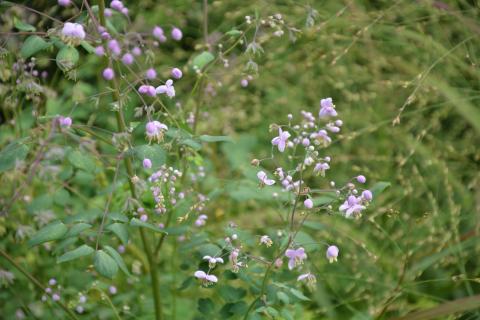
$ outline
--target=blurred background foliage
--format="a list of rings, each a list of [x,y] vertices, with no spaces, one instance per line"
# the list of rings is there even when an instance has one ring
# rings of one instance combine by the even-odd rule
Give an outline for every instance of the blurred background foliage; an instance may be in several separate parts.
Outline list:
[[[220,240],[227,232],[222,230],[230,220],[250,234],[274,234],[283,226],[277,215],[278,207],[269,195],[255,189],[251,159],[269,157],[271,135],[267,130],[271,123],[285,122],[288,113],[298,116],[301,109],[317,113],[320,98],[332,96],[344,124],[341,135],[328,152],[333,160],[327,178],[342,182],[357,174],[364,174],[370,182],[386,181],[390,187],[376,198],[368,213],[360,220],[347,220],[340,216],[312,215],[303,235],[316,242],[336,243],[341,250],[338,264],[327,264],[322,248],[313,248],[308,260],[317,276],[317,288],[314,292],[303,291],[308,298],[291,297],[287,307],[293,319],[389,319],[417,309],[425,309],[480,292],[479,262],[480,166],[480,138],[479,7],[477,1],[343,1],[209,1],[208,40],[213,46],[229,30],[244,23],[244,16],[281,14],[288,24],[300,30],[292,42],[288,34],[278,38],[266,33],[257,35],[265,54],[254,58],[259,71],[246,89],[240,86],[247,60],[241,47],[233,50],[227,69],[220,62],[209,72],[201,102],[201,120],[198,127],[199,134],[230,135],[236,143],[209,144],[198,163],[207,166],[206,189],[218,193],[209,204],[210,219],[206,230],[190,236],[203,244],[207,234]],[[14,235],[43,210],[52,210],[57,215],[89,214],[98,218],[109,190],[109,169],[93,175],[86,170],[72,178],[82,197],[62,188],[62,180],[46,184],[39,178],[33,180],[30,192],[32,201],[12,204],[16,214],[0,219],[1,244],[15,256],[24,256],[31,272],[43,280],[54,275],[66,284],[65,290],[76,292],[95,280],[90,273],[55,265],[55,259],[30,250]],[[250,302],[248,287],[226,271],[235,287],[220,283],[215,289],[200,289],[182,280],[190,276],[203,252],[200,248],[193,259],[187,255],[175,260],[178,251],[192,249],[171,240],[162,255],[162,291],[167,310],[176,303],[177,319],[237,318],[239,313],[224,306],[237,301]],[[180,46],[167,46],[150,57],[165,77],[172,66],[186,66],[199,51],[203,42],[202,5],[200,1],[146,1],[128,3],[134,21],[132,29],[148,30],[152,24],[176,25],[182,28],[185,38]],[[90,99],[97,94],[100,64],[95,57],[83,55],[76,84],[55,74],[55,66],[46,55],[37,62],[51,73],[57,94],[47,91],[38,113],[52,115],[71,109],[75,121],[111,130],[115,127],[111,114],[98,112],[101,103],[108,103],[108,98]],[[124,278],[115,280],[120,293],[111,299],[118,309],[128,304],[131,318],[140,319],[153,308],[147,289],[138,298]],[[35,299],[35,292],[26,290],[28,284],[17,275],[16,285],[0,292],[0,312],[10,320],[18,307]],[[21,130],[37,132],[29,99],[17,110],[22,116]],[[176,88],[179,99],[189,108],[186,94],[193,88],[195,73],[187,68],[185,79]],[[61,19],[70,16],[45,1],[34,0],[23,3]],[[0,144],[6,145],[19,129],[2,119]],[[456,315],[442,315],[442,319],[480,319],[480,312],[474,310]],[[18,172],[14,176],[1,172],[2,185],[14,184],[27,178]],[[110,308],[106,303],[98,308],[98,318],[109,319]],[[248,281],[259,281],[263,269],[253,266]],[[102,154],[92,160],[98,164],[113,151],[102,145]],[[133,109],[140,103],[132,97],[126,114],[133,118]],[[2,42],[14,46],[23,38],[5,37]],[[11,190],[2,187],[3,206],[8,202]],[[2,31],[10,30],[10,19],[3,14]],[[116,209],[121,208],[123,193],[115,193]],[[142,256],[131,247],[129,263]],[[275,300],[279,289],[272,285],[267,293]],[[17,9],[18,17],[27,16],[35,24],[35,17]],[[285,272],[280,278],[293,279]],[[2,85],[2,100],[7,96]],[[9,267],[0,259],[2,268]],[[3,78],[8,70],[2,67]],[[80,145],[89,142],[80,138]],[[47,29],[50,22],[42,20]],[[234,42],[227,39],[224,46]]]

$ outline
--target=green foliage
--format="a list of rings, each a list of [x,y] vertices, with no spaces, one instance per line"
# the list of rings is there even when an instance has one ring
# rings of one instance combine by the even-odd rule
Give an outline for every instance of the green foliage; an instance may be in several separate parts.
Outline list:
[[[57,259],[57,263],[61,263],[73,260],[90,255],[94,252],[94,249],[87,245],[83,245],[71,251],[69,251],[64,254]]]
[[[95,252],[94,261],[94,266],[96,271],[101,275],[105,277],[110,279],[114,277],[118,271],[118,265],[117,261],[108,254],[102,250],[99,250]]]
[[[29,246],[35,246],[47,242],[60,239],[67,233],[68,229],[66,225],[60,221],[56,221],[51,223],[40,229],[37,233],[32,236],[28,242]]]
[[[49,47],[50,47],[50,44],[42,38],[36,35],[32,35],[27,38],[23,44],[19,54],[23,57],[22,58],[26,59],[34,55],[40,51],[44,50]]]

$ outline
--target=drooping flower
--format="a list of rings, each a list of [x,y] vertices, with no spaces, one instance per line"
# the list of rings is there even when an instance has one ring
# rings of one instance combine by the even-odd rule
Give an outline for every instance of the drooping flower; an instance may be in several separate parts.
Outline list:
[[[273,145],[277,146],[279,151],[282,152],[284,152],[289,137],[291,136],[289,132],[287,131],[282,131],[282,130],[279,126],[279,135],[271,140],[272,144]]]
[[[229,259],[231,263],[232,267],[232,272],[237,273],[242,266],[242,262],[239,262],[238,259],[240,252],[241,251],[237,248],[236,248],[232,250],[229,256]]]
[[[260,180],[260,183],[263,187],[263,185],[267,185],[269,186],[274,184],[276,182],[272,179],[268,179],[267,174],[263,171],[259,171],[257,174],[258,179]]]
[[[337,246],[333,245],[332,245],[328,247],[326,252],[326,256],[330,263],[335,262],[337,261],[338,253],[339,255],[339,250]]]
[[[171,35],[174,40],[179,41],[182,39],[183,35],[182,31],[179,28],[175,27],[174,27],[171,32]]]
[[[316,277],[312,274],[309,272],[310,273],[300,274],[302,275],[298,276],[297,281],[305,281],[307,285],[310,289],[314,289],[315,287],[316,281]]]
[[[209,266],[212,270],[216,265],[218,263],[224,264],[224,260],[220,257],[212,257],[207,255],[203,257],[203,260],[205,260],[209,262]]]
[[[146,134],[150,141],[155,140],[159,142],[161,142],[163,138],[164,132],[168,130],[168,127],[164,124],[160,122],[155,120],[156,121],[151,121],[146,124]]]
[[[314,206],[313,201],[309,198],[304,201],[304,206],[308,209],[309,209],[313,208],[313,204]]]
[[[156,93],[159,94],[166,94],[168,97],[173,98],[175,95],[175,90],[173,84],[173,80],[169,79],[168,79],[165,84],[166,85],[160,85],[160,86],[156,88]]]
[[[285,255],[288,259],[289,257],[288,268],[291,270],[297,266],[303,264],[303,259],[304,261],[307,257],[307,256],[303,247],[301,247],[297,249],[287,249],[285,253]]]
[[[268,235],[265,235],[261,236],[260,240],[260,244],[264,244],[267,248],[268,247],[272,246],[273,242]]]
[[[313,171],[317,174],[320,174],[321,176],[325,176],[325,171],[329,169],[330,169],[330,167],[328,163],[317,163],[315,166]]]
[[[362,193],[362,198],[366,200],[367,201],[371,201],[373,199],[373,195],[371,191],[369,190],[364,190]]]
[[[77,23],[74,23],[66,22],[63,27],[62,32],[63,40],[73,45],[78,45],[81,41],[85,39],[86,35],[86,34],[82,25]]]
[[[204,271],[199,270],[195,272],[194,275],[197,279],[201,280],[201,281],[204,286],[208,286],[214,283],[217,283],[218,281],[217,277],[213,275],[210,275],[204,272]]]
[[[320,111],[319,112],[319,118],[333,117],[337,116],[337,111],[336,113],[335,107],[333,103],[332,98],[328,97],[330,98],[321,99],[320,103],[321,107]]]
[[[347,199],[339,208],[339,210],[344,212],[346,217],[349,217],[353,215],[358,217],[361,213],[366,207],[362,205],[361,204],[361,198],[358,198],[353,195],[350,195]]]

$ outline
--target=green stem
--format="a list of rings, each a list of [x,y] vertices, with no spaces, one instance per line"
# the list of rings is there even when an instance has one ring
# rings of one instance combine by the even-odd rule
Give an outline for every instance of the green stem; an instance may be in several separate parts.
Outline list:
[[[36,286],[44,292],[45,292],[45,287],[36,279],[24,269],[16,262],[15,262],[13,258],[7,254],[7,253],[0,249],[0,255],[4,257],[7,260],[20,272],[25,276]],[[71,319],[78,320],[78,319],[75,315],[63,302],[59,301],[55,301],[67,314]]]

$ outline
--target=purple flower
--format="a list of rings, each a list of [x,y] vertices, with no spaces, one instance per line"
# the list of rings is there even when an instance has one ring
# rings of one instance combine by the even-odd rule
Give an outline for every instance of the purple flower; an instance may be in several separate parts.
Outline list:
[[[330,263],[337,261],[338,253],[339,255],[339,250],[337,246],[333,245],[332,245],[328,247],[326,251],[326,256]]]
[[[113,79],[115,75],[114,70],[111,68],[106,68],[105,70],[104,68],[103,74],[102,72],[103,77],[105,80],[109,80],[109,81]]]
[[[140,56],[142,52],[140,48],[137,46],[132,49],[132,54],[135,56]]]
[[[359,183],[364,184],[366,181],[366,177],[362,175],[360,175],[356,177],[356,179]]]
[[[257,174],[257,176],[260,181],[260,183],[262,186],[265,185],[271,186],[272,185],[276,182],[275,181],[271,179],[268,179],[267,174],[263,171],[259,171]]]
[[[260,240],[260,244],[264,244],[266,247],[270,247],[273,243],[273,242],[268,235],[265,235],[261,236]]]
[[[49,285],[51,286],[55,286],[57,283],[56,279],[55,278],[51,278],[49,281]]]
[[[114,295],[115,294],[117,293],[117,288],[114,286],[110,286],[109,289],[110,294]]]
[[[273,146],[274,145],[278,146],[278,150],[281,152],[284,152],[289,137],[291,136],[289,132],[287,131],[282,131],[282,130],[279,126],[279,135],[271,140]]]
[[[197,279],[200,279],[203,285],[206,286],[211,285],[209,284],[217,283],[218,281],[217,277],[213,275],[206,274],[204,271],[199,270],[195,272],[194,275]]]
[[[119,56],[121,53],[121,48],[117,40],[113,39],[108,42],[108,47],[111,52],[116,56]]]
[[[143,214],[140,216],[140,220],[144,222],[146,222],[148,220],[148,216],[145,214]]]
[[[309,209],[313,208],[313,204],[314,205],[312,200],[308,198],[308,200],[307,198],[304,202],[304,206],[308,209]]]
[[[216,264],[219,263],[223,264],[224,262],[224,260],[220,257],[212,257],[207,255],[203,257],[203,260],[205,260],[209,262],[209,268],[213,269],[214,267],[215,269]]]
[[[111,17],[112,15],[113,14],[111,9],[109,8],[105,8],[104,15],[106,17]]]
[[[152,68],[151,68],[146,71],[145,76],[147,79],[151,80],[155,79],[157,75],[156,71]]]
[[[297,281],[304,281],[306,282],[308,287],[312,289],[315,287],[316,282],[316,278],[313,274],[309,273],[304,273],[306,274],[300,274],[302,275],[298,276]]]
[[[144,162],[142,163],[144,168],[148,169],[152,167],[152,163],[150,159],[146,158],[142,161]]]
[[[366,200],[367,201],[371,201],[373,199],[373,195],[371,191],[369,190],[364,190],[362,193],[362,198]]]
[[[287,249],[285,253],[285,255],[288,259],[289,257],[288,268],[291,270],[297,266],[303,264],[303,259],[304,261],[307,257],[304,248],[301,247],[297,249]]]
[[[332,101],[332,98],[328,97],[330,98],[321,99],[320,103],[321,107],[321,108],[319,112],[319,118],[323,118],[332,116],[333,117],[337,116],[337,111],[336,113],[335,107]]]
[[[150,85],[141,85],[138,90],[139,93],[141,94],[145,94],[152,97],[156,95],[156,92],[155,87],[154,87]]]
[[[122,57],[122,62],[126,65],[130,65],[134,62],[134,58],[132,54],[130,53],[125,53]]]
[[[161,42],[165,42],[166,40],[166,36],[165,38],[164,32],[162,28],[158,26],[156,26],[153,28],[152,35]]]
[[[65,7],[69,6],[71,3],[71,1],[69,0],[58,0],[58,5]]]
[[[70,117],[66,117],[60,116],[58,119],[59,124],[61,127],[68,128],[72,125],[72,119]]]
[[[206,223],[207,218],[208,220],[208,216],[204,214],[201,215],[196,219],[195,224],[198,228],[199,227],[204,226]]]
[[[121,13],[125,15],[126,16],[128,16],[129,10],[128,8],[124,7],[121,11]]]
[[[330,167],[328,163],[317,163],[315,166],[313,171],[316,173],[322,175],[320,176],[325,176],[325,171],[329,169],[330,169]]]
[[[95,53],[95,55],[99,56],[103,56],[105,54],[105,50],[103,46],[97,46],[94,51]]]
[[[66,22],[63,27],[62,32],[63,35],[70,38],[74,38],[78,40],[82,40],[85,38],[86,34],[82,25],[77,23],[74,23]]]
[[[181,70],[177,68],[173,68],[171,72],[172,77],[176,78],[174,79],[178,79],[182,78],[183,73],[182,72]]]
[[[155,120],[155,121],[148,122],[146,125],[146,134],[150,141],[154,139],[160,142],[163,138],[164,131],[168,131],[168,127],[160,122]]]
[[[86,303],[87,299],[85,295],[84,297],[83,293],[82,295],[80,295],[79,299],[79,303]]]
[[[58,293],[54,293],[52,296],[53,301],[59,301],[61,298],[59,294]]]
[[[358,198],[352,195],[350,195],[347,199],[339,208],[339,210],[344,212],[346,217],[349,217],[353,215],[356,216],[360,216],[362,209],[363,211],[366,207],[362,205],[361,204],[361,198]]]
[[[114,0],[110,3],[110,7],[115,10],[120,11],[124,8],[124,6],[122,2],[118,0]]]
[[[156,93],[159,94],[166,94],[168,97],[173,98],[175,95],[175,90],[173,84],[173,80],[169,79],[168,79],[165,84],[166,85],[162,85],[156,88]]]
[[[174,40],[179,41],[181,40],[183,36],[182,32],[179,28],[175,27],[174,27],[171,32],[171,35]]]
[[[241,86],[243,87],[247,87],[249,83],[247,79],[242,79],[240,82]]]

